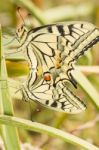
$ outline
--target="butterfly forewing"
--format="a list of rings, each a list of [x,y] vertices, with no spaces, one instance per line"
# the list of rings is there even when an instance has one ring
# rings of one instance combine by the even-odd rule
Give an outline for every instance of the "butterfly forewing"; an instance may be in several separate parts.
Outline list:
[[[91,47],[98,41],[99,41],[99,30],[93,25],[89,23],[83,22],[71,22],[69,23],[62,23],[54,25],[50,25],[32,30],[31,31],[30,33],[35,35],[33,39],[31,41],[38,51],[40,51],[42,55],[42,60],[43,62],[44,60],[45,64],[49,64],[45,62],[48,62],[46,58],[46,55],[48,55],[53,63],[53,67],[57,66],[56,64],[59,59],[60,59],[62,66],[62,71],[64,71],[65,72],[67,76],[67,80],[69,81],[73,80],[71,78],[71,73],[67,73],[73,69],[72,64],[75,61],[79,58],[79,56],[83,55],[86,50]],[[56,58],[58,54],[60,50],[60,54],[59,58],[56,59]]]

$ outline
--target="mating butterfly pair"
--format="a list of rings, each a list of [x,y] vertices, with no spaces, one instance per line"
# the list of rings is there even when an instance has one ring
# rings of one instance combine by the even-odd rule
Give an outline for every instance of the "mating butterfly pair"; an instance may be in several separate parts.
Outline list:
[[[40,103],[49,108],[68,113],[78,113],[85,109],[86,107],[84,103],[75,95],[68,88],[66,84],[68,82],[69,82],[76,88],[77,88],[77,84],[73,77],[71,71],[75,69],[74,68],[73,66],[77,59],[84,54],[85,50],[86,51],[99,41],[99,29],[93,25],[89,23],[85,22],[69,22],[65,23],[60,23],[48,25],[36,28],[33,29],[29,31],[23,26],[19,29],[17,31],[17,37],[20,42],[20,46],[17,51],[23,51],[25,57],[28,62],[30,70],[29,75],[27,80],[22,87],[22,94],[25,100],[33,100]]]

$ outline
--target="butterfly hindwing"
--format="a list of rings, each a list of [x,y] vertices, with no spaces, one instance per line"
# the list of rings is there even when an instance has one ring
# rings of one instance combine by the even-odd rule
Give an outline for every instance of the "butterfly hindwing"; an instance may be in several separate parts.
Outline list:
[[[54,87],[46,83],[44,83],[43,78],[40,82],[39,86],[37,85],[34,89],[30,90],[26,87],[22,88],[22,94],[26,96],[22,96],[27,100],[33,100],[51,109],[53,109],[57,111],[69,113],[73,114],[78,113],[84,110],[85,110],[86,107],[84,103],[65,86],[60,82],[62,84],[58,84],[56,89],[52,88]]]

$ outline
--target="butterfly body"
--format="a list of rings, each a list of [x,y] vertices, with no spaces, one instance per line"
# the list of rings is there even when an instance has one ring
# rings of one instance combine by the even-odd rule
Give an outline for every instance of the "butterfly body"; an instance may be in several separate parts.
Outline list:
[[[23,50],[25,57],[28,62],[30,70],[29,76],[22,89],[22,92],[24,99],[28,99],[35,100],[48,107],[56,110],[65,112],[70,113],[78,113],[85,109],[85,104],[66,87],[66,82],[70,82],[73,86],[77,88],[77,84],[75,80],[72,75],[71,71],[75,69],[74,68],[73,66],[76,60],[81,56],[82,56],[87,49],[91,47],[99,41],[99,29],[98,29],[93,25],[89,23],[83,22],[68,22],[66,23],[60,23],[48,25],[41,27],[36,28],[29,31],[23,28],[17,32],[17,35],[20,41],[20,45],[19,50]]]

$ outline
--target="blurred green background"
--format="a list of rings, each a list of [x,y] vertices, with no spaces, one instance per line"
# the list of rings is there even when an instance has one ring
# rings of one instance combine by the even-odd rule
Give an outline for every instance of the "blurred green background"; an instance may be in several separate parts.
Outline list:
[[[4,50],[17,48],[17,41],[11,41],[15,35],[15,27],[23,23],[22,17],[23,18],[26,26],[30,29],[44,24],[49,24],[55,22],[65,21],[72,20],[81,20],[91,22],[99,28],[99,0],[53,0],[32,0],[33,4],[37,7],[33,9],[40,8],[40,14],[42,18],[41,22],[35,15],[33,15],[23,3],[20,3],[20,0],[16,0],[15,2],[8,0],[0,0],[0,22],[3,29],[3,40],[4,44],[8,43],[6,47],[4,45]],[[87,102],[87,110],[81,114],[73,115],[63,114],[43,107],[33,102],[26,103],[26,102],[19,100],[13,100],[14,111],[14,115],[21,118],[32,119],[34,121],[42,123],[51,126],[53,126],[60,129],[74,134],[88,141],[97,146],[99,146],[99,113],[97,109],[90,100],[90,99],[86,93],[82,91],[79,85],[77,90],[73,89],[76,94]],[[30,145],[34,146],[34,150],[36,150],[36,148],[44,150],[82,150],[81,148],[67,143],[58,139],[53,138],[33,132],[31,132],[20,129],[19,132],[20,141],[23,143],[27,143]],[[10,58],[6,61],[9,78],[10,77],[14,79],[18,79],[28,74],[28,69],[27,62],[25,62],[22,56],[16,55],[14,56],[16,57]],[[87,66],[99,66],[99,43],[93,49],[87,53],[87,55],[80,58],[77,64]],[[99,68],[93,73],[88,72],[87,74],[85,70],[84,73],[97,91],[99,92]],[[20,7],[20,11],[22,18],[18,15],[17,10],[18,7]],[[88,123],[88,125],[85,124]]]

